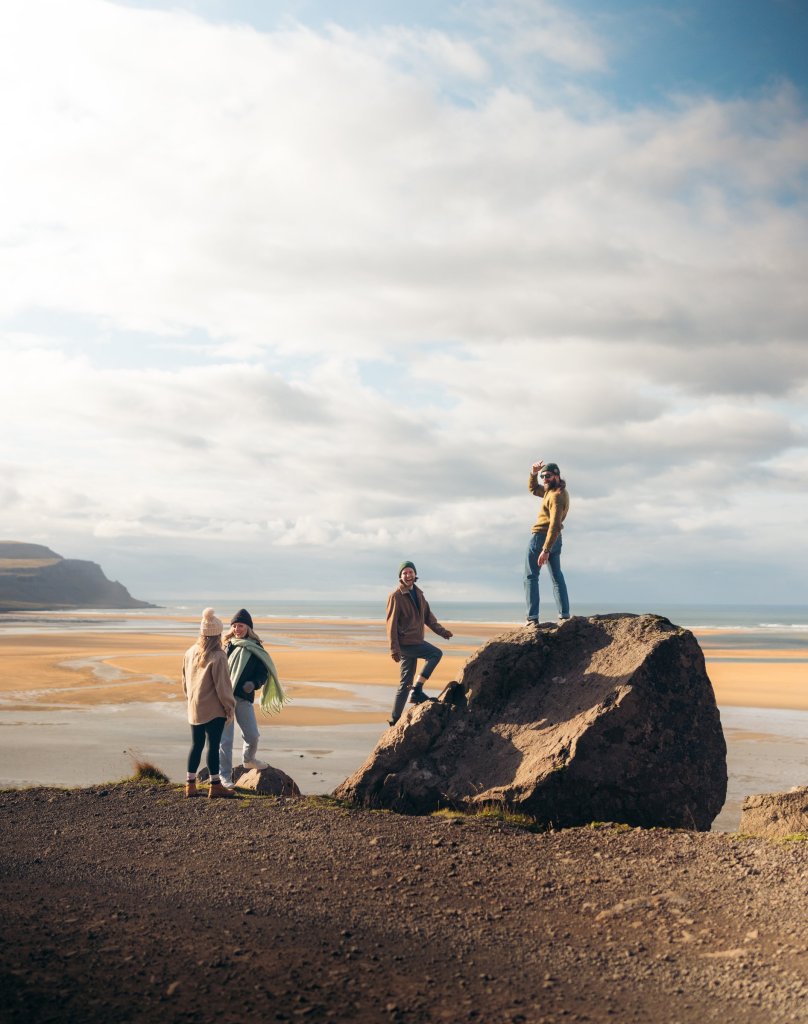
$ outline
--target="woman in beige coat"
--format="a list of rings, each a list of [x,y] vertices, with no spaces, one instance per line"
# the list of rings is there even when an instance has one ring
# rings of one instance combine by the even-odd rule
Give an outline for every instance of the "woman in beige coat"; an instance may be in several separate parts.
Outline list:
[[[224,624],[215,616],[213,608],[203,610],[199,640],[185,653],[182,671],[182,683],[188,706],[188,720],[191,725],[192,743],[188,758],[185,797],[197,796],[196,775],[207,739],[207,765],[210,777],[209,798],[234,798],[235,794],[222,787],[219,772],[219,753],[221,736],[226,723],[234,716],[235,703],[228,665],[221,639]]]

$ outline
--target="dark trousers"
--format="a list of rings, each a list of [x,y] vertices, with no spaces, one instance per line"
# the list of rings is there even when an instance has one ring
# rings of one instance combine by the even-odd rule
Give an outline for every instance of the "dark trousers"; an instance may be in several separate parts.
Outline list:
[[[407,696],[415,677],[418,659],[425,659],[425,664],[421,673],[424,679],[428,679],[442,658],[442,651],[434,645],[422,640],[420,644],[406,645],[401,645],[400,682],[395,698],[392,715],[392,720],[398,720],[406,704]]]
[[[211,777],[219,775],[220,761],[220,743],[222,734],[226,721],[225,717],[219,717],[203,724],[191,724],[192,746],[188,756],[187,769],[189,773],[195,773],[199,766],[206,740],[207,738],[207,753],[206,764]]]

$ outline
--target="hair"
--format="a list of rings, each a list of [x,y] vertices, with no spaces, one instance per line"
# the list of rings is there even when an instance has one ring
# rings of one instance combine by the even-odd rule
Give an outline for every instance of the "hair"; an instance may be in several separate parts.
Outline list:
[[[247,627],[246,637],[254,641],[263,646],[263,644],[260,638],[253,628],[245,625],[247,623],[241,623]],[[230,628],[223,637],[223,644],[226,644],[235,637],[234,626],[236,624],[231,624]]]
[[[208,636],[200,634],[197,640],[193,663],[195,668],[203,667],[208,664],[213,653],[217,650],[222,650],[222,644],[221,635]]]

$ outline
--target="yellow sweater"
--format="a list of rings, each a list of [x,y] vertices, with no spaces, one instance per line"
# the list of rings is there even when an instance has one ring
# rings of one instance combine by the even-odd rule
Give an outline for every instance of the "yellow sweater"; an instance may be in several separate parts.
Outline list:
[[[543,498],[536,524],[532,528],[532,532],[536,533],[546,530],[547,534],[542,550],[549,552],[555,543],[563,527],[563,522],[568,512],[570,500],[566,487],[562,489],[550,490],[543,484],[539,482],[537,474],[531,473],[529,477],[528,488],[531,493]]]

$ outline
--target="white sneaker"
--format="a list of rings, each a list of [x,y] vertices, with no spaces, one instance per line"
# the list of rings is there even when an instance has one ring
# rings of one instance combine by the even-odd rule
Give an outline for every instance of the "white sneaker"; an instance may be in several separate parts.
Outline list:
[[[245,761],[243,764],[244,768],[251,769],[260,770],[268,768],[269,764],[258,759],[254,759],[249,761]]]
[[[231,781],[226,781],[225,779],[221,779],[221,784],[225,789],[230,790],[235,790],[235,784]]]

